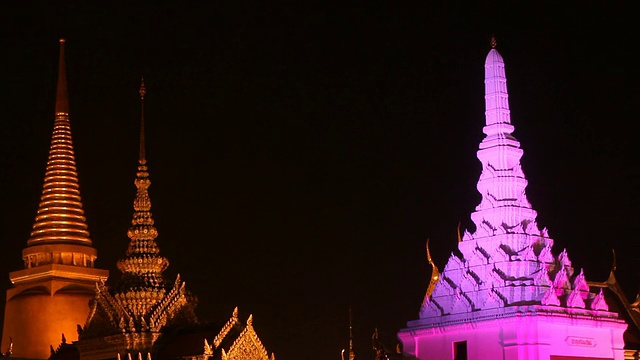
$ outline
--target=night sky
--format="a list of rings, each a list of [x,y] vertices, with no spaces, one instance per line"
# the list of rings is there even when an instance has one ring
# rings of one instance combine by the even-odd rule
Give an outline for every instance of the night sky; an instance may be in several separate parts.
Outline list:
[[[481,199],[475,187],[481,168],[476,153],[484,123],[484,63],[493,33],[505,62],[514,134],[525,151],[521,164],[529,182],[527,195],[538,215],[538,224],[549,229],[556,255],[566,248],[575,268],[584,268],[587,280],[604,281],[613,263],[612,248],[617,252],[617,276],[631,298],[639,288],[638,256],[640,166],[637,157],[639,90],[637,56],[639,42],[636,13],[623,1],[514,2],[482,1],[474,5],[420,1],[354,2],[190,2],[4,1],[0,3],[2,139],[0,145],[1,242],[0,301],[4,304],[9,271],[22,269],[21,251],[26,245],[38,205],[53,126],[59,38],[65,38],[71,122],[82,197],[91,236],[98,253],[97,266],[111,271],[110,284],[121,276],[115,265],[127,249],[138,154],[140,107],[138,91],[141,76],[146,82],[145,115],[151,201],[161,250],[170,262],[167,277],[179,274],[199,300],[198,315],[201,321],[226,322],[236,305],[243,320],[253,313],[255,327],[266,348],[280,360],[338,360],[349,339],[349,307],[352,311],[357,358],[373,359],[370,337],[376,327],[391,348],[398,330],[417,317],[431,271],[426,259],[425,242],[429,238],[433,260],[441,269],[456,246],[456,227],[474,230],[469,215]]]

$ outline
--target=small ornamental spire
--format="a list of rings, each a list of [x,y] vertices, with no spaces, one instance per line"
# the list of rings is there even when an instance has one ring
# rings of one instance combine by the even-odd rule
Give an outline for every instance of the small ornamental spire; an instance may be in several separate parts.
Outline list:
[[[490,45],[491,43],[491,48],[494,49],[495,49],[497,45],[497,41],[495,36],[493,35],[492,34]]]
[[[60,43],[59,72],[58,77],[54,127],[46,170],[42,195],[30,238],[27,242],[29,246],[49,244],[76,244],[92,246],[81,200],[68,110],[68,106],[64,49],[65,40],[61,38]]]

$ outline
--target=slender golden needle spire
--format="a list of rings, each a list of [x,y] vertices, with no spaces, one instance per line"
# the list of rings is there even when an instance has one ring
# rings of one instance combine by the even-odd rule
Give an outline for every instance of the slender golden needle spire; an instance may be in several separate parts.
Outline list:
[[[145,153],[145,140],[144,117],[144,97],[146,93],[146,90],[144,82],[144,78],[142,76],[141,82],[141,86],[139,92],[141,100],[141,118],[140,141],[140,148],[139,159],[141,163],[146,162]]]
[[[70,125],[64,51],[65,40],[61,38],[54,127],[46,170],[42,195],[28,246],[50,244],[78,244],[91,246],[92,242],[90,240],[80,194]]]
[[[117,263],[118,269],[124,273],[122,287],[119,291],[125,291],[125,288],[143,288],[160,290],[164,285],[163,271],[168,267],[169,263],[167,259],[160,255],[160,250],[155,240],[158,234],[151,211],[151,202],[148,190],[151,183],[146,163],[145,152],[144,121],[144,99],[146,92],[143,78],[139,92],[141,101],[140,149],[139,160],[135,182],[137,192],[134,202],[134,212],[132,222],[127,234],[130,240],[126,256]],[[159,297],[146,299],[145,305],[135,305],[143,309],[142,313],[146,313],[155,303]],[[134,306],[133,303],[128,305]]]

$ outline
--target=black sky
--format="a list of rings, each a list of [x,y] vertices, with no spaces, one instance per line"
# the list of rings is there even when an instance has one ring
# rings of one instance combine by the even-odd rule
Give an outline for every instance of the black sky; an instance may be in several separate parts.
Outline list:
[[[202,321],[225,321],[237,305],[243,318],[254,314],[254,325],[265,346],[280,359],[337,359],[348,344],[348,308],[352,308],[358,358],[373,359],[370,337],[376,326],[390,346],[395,344],[395,333],[418,314],[430,271],[423,246],[430,237],[433,259],[442,268],[456,245],[456,225],[471,228],[470,214],[481,199],[475,188],[481,168],[475,155],[484,123],[484,62],[493,33],[505,61],[514,133],[524,148],[523,167],[529,181],[527,196],[555,242],[554,253],[566,248],[575,267],[584,268],[588,280],[606,280],[616,248],[619,279],[631,297],[638,290],[639,168],[637,160],[638,113],[637,20],[630,4],[616,1],[520,2],[483,1],[473,5],[453,2],[398,1],[378,2],[190,2],[4,1],[0,3],[2,140],[0,144],[0,179],[2,259],[0,266],[2,303],[9,284],[8,272],[22,268],[21,253],[29,235],[40,196],[53,121],[59,37],[66,38],[70,112],[82,197],[100,267],[119,277],[115,262],[125,254],[135,188],[140,107],[138,95],[140,76],[145,76],[146,90],[147,157],[152,181],[150,192],[160,248],[170,261],[169,276],[179,273],[200,300],[198,315]]]

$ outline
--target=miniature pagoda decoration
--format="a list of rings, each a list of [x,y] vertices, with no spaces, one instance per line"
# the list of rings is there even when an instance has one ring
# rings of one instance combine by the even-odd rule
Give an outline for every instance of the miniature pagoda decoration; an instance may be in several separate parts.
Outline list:
[[[178,275],[173,284],[168,284],[163,276],[163,272],[167,269],[169,262],[160,252],[156,239],[158,232],[154,225],[148,189],[151,183],[146,162],[144,130],[144,98],[146,91],[143,80],[140,90],[142,106],[139,161],[136,182],[137,194],[134,201],[134,212],[131,226],[127,233],[130,240],[126,256],[116,264],[122,275],[120,281],[111,289],[103,283],[97,285],[97,294],[90,314],[84,327],[79,329],[80,333],[78,346],[83,358],[91,358],[90,354],[110,354],[111,356],[142,353],[150,355],[154,343],[166,328],[171,326],[195,324],[195,300],[185,289],[185,284]],[[112,334],[116,338],[103,338]]]

